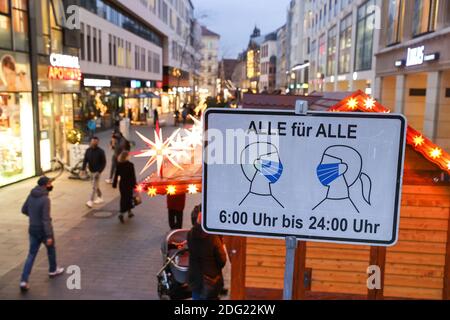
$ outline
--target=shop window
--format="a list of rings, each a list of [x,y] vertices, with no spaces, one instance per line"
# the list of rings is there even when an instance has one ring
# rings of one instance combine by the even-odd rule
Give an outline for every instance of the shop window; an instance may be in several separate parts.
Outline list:
[[[373,43],[375,22],[375,4],[374,0],[369,0],[362,5],[358,9],[357,35],[356,42],[355,69],[358,71],[370,70],[372,67],[373,47]]]
[[[418,36],[422,34],[434,31],[436,26],[438,4],[438,0],[414,0],[413,28],[413,35]]]
[[[387,45],[394,44],[400,42],[402,36],[401,34],[402,32],[401,27],[403,23],[402,18],[403,6],[404,0],[390,0],[388,9],[387,30]]]
[[[446,88],[446,93],[445,97],[448,98],[450,98],[450,88]]]
[[[31,93],[0,93],[0,187],[9,184],[31,177],[35,174],[34,151],[34,145],[33,116],[31,100]]]

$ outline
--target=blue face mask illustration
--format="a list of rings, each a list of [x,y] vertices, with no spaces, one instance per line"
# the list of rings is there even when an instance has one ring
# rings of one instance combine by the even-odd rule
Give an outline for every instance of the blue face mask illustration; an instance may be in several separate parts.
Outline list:
[[[273,155],[267,155],[269,156],[264,156],[257,160],[255,164],[256,167],[261,175],[263,175],[269,182],[270,183],[276,183],[280,178],[282,174],[283,170],[283,166],[278,157],[273,157]]]
[[[317,168],[317,175],[322,185],[327,187],[334,181],[341,176],[344,172],[340,172],[341,163],[333,163],[331,164],[320,164]]]

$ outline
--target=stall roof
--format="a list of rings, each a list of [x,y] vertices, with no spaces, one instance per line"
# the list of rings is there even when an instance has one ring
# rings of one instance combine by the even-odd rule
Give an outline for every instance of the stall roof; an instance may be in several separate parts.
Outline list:
[[[332,107],[351,94],[352,93],[346,92],[320,93],[314,92],[308,96],[304,95],[277,95],[255,94],[244,94],[242,104],[243,109],[272,109],[291,110],[295,108],[295,104],[297,100],[304,100],[308,102],[309,108],[310,110],[319,111],[325,111]]]

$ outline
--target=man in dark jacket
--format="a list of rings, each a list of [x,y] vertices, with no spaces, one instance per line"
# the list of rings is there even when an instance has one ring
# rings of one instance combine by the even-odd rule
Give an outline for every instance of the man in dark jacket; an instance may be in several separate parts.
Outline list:
[[[92,137],[90,147],[86,151],[83,163],[82,171],[85,172],[87,165],[91,173],[92,188],[92,192],[90,200],[85,204],[90,208],[92,208],[94,204],[100,204],[104,202],[102,198],[102,193],[99,186],[101,174],[104,170],[106,166],[106,158],[104,150],[99,147],[99,141],[98,137]]]
[[[27,198],[22,208],[22,213],[29,217],[29,230],[30,246],[28,256],[22,274],[20,286],[21,291],[25,292],[29,290],[29,276],[32,270],[33,265],[41,244],[45,244],[47,251],[49,263],[49,277],[52,278],[60,275],[64,272],[64,268],[57,267],[56,258],[56,253],[53,228],[50,212],[50,205],[49,192],[53,190],[52,180],[47,177],[41,177],[38,182],[38,186],[35,187]]]
[[[216,235],[211,235],[204,232],[201,226],[201,207],[197,206],[192,213],[193,228],[188,233],[189,262],[188,281],[193,293],[192,296],[193,300],[215,300],[219,299],[219,295],[223,288],[224,284],[222,272],[227,260],[225,249],[221,238]]]

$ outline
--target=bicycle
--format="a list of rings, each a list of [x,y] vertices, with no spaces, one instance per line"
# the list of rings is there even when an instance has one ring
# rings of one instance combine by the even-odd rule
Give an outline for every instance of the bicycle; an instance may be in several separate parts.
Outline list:
[[[83,164],[83,160],[78,161],[75,166],[72,167],[64,163],[62,159],[58,156],[51,160],[51,171],[50,169],[51,174],[47,175],[51,179],[55,180],[62,176],[65,171],[70,173],[69,179],[86,181],[90,179],[89,173],[82,175],[83,170],[82,169]]]

